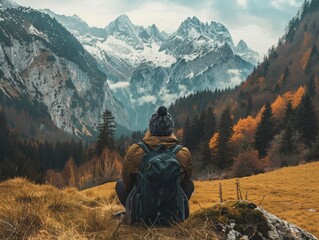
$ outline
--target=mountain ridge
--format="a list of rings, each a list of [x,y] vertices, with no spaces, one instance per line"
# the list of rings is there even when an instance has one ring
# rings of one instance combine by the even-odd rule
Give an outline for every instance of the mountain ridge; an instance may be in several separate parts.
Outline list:
[[[71,26],[65,25],[97,60],[108,77],[110,85],[117,99],[122,101],[128,113],[132,129],[144,129],[147,125],[147,119],[158,105],[169,105],[181,96],[180,89],[184,89],[183,94],[188,95],[198,90],[211,89],[223,89],[236,86],[253,70],[253,64],[247,62],[254,58],[253,51],[247,47],[237,54],[231,35],[225,26],[217,22],[203,23],[196,17],[188,18],[183,21],[176,32],[168,35],[159,31],[155,24],[147,28],[134,25],[125,14],[118,17],[105,27],[106,34],[101,38],[88,34],[82,35]],[[59,15],[50,14],[59,20]],[[138,115],[143,108],[147,110]]]

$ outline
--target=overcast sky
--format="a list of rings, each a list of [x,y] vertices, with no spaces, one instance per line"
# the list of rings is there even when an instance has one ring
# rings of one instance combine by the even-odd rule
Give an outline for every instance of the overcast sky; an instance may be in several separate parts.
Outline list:
[[[250,47],[262,54],[266,53],[270,46],[277,43],[278,38],[283,35],[285,27],[290,19],[296,15],[304,0],[15,0],[18,4],[31,7],[37,9],[47,8],[59,14],[71,15],[75,14],[79,16],[91,26],[104,27],[121,14],[127,14],[135,25],[139,25],[148,26],[155,23],[159,29],[170,33],[176,30],[183,20],[189,17],[196,16],[203,22],[208,22],[215,21],[220,22],[228,28],[234,40],[235,45],[242,38]]]

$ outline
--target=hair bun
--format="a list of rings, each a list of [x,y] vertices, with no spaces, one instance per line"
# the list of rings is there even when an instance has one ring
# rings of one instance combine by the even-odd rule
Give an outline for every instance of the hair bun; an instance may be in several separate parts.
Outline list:
[[[162,116],[166,116],[167,114],[167,108],[163,106],[162,106],[160,107],[159,107],[157,111],[158,115]]]

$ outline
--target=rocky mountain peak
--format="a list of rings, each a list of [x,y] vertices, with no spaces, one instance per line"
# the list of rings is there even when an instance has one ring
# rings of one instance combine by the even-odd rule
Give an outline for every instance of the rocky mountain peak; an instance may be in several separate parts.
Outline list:
[[[112,36],[127,43],[136,49],[143,49],[143,43],[139,37],[139,35],[140,29],[134,25],[126,14],[123,14],[118,17],[113,21],[105,28],[108,36]]]
[[[165,34],[162,34],[159,30],[155,24],[154,24],[150,26],[146,29],[148,33],[154,41],[160,45],[165,39]]]
[[[129,15],[123,14],[121,15],[120,16],[116,18],[114,22],[116,22],[118,24],[122,24],[133,25],[131,21],[128,16]]]
[[[194,24],[192,25],[200,25],[203,23],[195,16],[191,17],[193,18],[189,17],[183,22]]]
[[[241,39],[238,43],[236,47],[236,49],[241,50],[245,50],[249,49],[247,43],[243,40]]]
[[[15,8],[19,6],[17,3],[11,0],[0,0],[0,9],[3,8]]]
[[[235,48],[235,53],[241,57],[245,60],[254,64],[255,66],[259,60],[260,57],[258,53],[254,51],[250,48],[249,48],[247,44],[244,40],[240,40]]]
[[[196,17],[195,16],[192,18],[188,17],[187,19],[183,21],[179,28],[178,27],[177,33],[186,33],[186,34],[190,32],[190,31],[200,33],[203,31],[204,24]]]

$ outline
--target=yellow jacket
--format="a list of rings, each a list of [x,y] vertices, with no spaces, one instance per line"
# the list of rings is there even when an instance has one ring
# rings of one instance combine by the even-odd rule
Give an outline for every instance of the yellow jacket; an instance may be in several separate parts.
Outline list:
[[[136,179],[136,174],[139,170],[143,157],[145,153],[143,149],[137,144],[133,144],[129,149],[125,155],[124,160],[122,172],[122,176],[124,183],[125,188],[127,192],[131,191],[135,183]],[[189,151],[185,146],[175,155],[180,163],[182,172],[182,185],[187,182],[191,179],[192,171],[192,166],[191,155]],[[181,143],[177,139],[173,134],[168,136],[153,136],[148,132],[143,139],[144,142],[149,148],[154,149],[158,146],[161,145],[168,147],[168,148]]]

